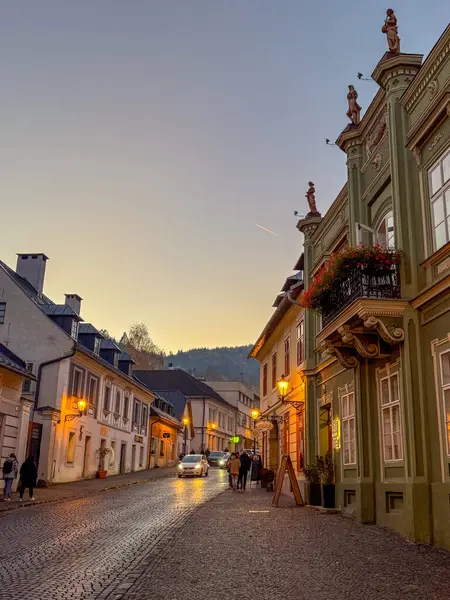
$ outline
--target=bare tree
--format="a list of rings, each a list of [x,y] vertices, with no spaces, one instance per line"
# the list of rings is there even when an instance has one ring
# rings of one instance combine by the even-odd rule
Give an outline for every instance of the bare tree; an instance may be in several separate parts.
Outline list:
[[[124,334],[123,338],[126,337],[126,341],[124,343],[131,346],[137,350],[152,353],[161,354],[162,350],[154,343],[149,334],[148,328],[145,323],[141,322],[132,325],[129,330],[128,334]]]

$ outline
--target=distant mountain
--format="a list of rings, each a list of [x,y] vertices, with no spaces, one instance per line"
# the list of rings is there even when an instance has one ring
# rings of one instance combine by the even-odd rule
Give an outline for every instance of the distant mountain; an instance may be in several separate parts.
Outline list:
[[[208,380],[230,380],[238,381],[242,379],[244,382],[253,386],[258,390],[259,388],[259,363],[254,359],[248,359],[247,356],[253,345],[248,345],[244,346],[209,348],[198,348],[187,351],[179,351],[175,354],[170,354],[165,357],[165,367],[167,367],[172,363],[173,368],[181,368],[198,377],[202,377]]]

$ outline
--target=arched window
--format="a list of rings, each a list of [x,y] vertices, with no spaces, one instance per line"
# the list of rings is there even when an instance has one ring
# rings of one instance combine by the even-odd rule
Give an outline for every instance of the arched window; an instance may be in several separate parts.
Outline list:
[[[395,248],[395,240],[394,223],[393,212],[389,211],[383,218],[379,224],[376,230],[376,243],[382,246],[391,248]]]

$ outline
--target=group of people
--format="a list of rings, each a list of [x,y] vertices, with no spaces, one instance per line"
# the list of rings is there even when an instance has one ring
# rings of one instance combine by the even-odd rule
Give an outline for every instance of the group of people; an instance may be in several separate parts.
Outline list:
[[[11,501],[12,495],[12,489],[14,480],[19,476],[19,482],[18,486],[19,496],[19,501],[23,501],[23,497],[26,489],[28,489],[30,501],[34,501],[33,492],[37,482],[37,466],[35,462],[34,457],[30,455],[23,463],[20,468],[15,454],[11,453],[9,457],[4,462],[2,467],[4,484],[4,501]]]
[[[235,491],[240,490],[245,492],[248,474],[251,470],[251,480],[257,482],[261,479],[260,475],[262,467],[261,457],[255,453],[251,459],[245,450],[240,453],[238,452],[233,452],[228,460],[226,465],[229,475],[229,487]]]

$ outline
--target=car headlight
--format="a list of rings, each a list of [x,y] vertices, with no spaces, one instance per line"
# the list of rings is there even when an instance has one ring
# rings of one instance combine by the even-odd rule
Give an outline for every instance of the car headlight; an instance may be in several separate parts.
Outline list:
[[[201,464],[196,464],[195,467],[197,469],[201,468]]]
[[[219,465],[223,466],[225,464],[224,461],[225,460],[220,460],[219,463]]]
[[[184,468],[182,464],[179,464],[178,467],[181,471],[183,468]]]

